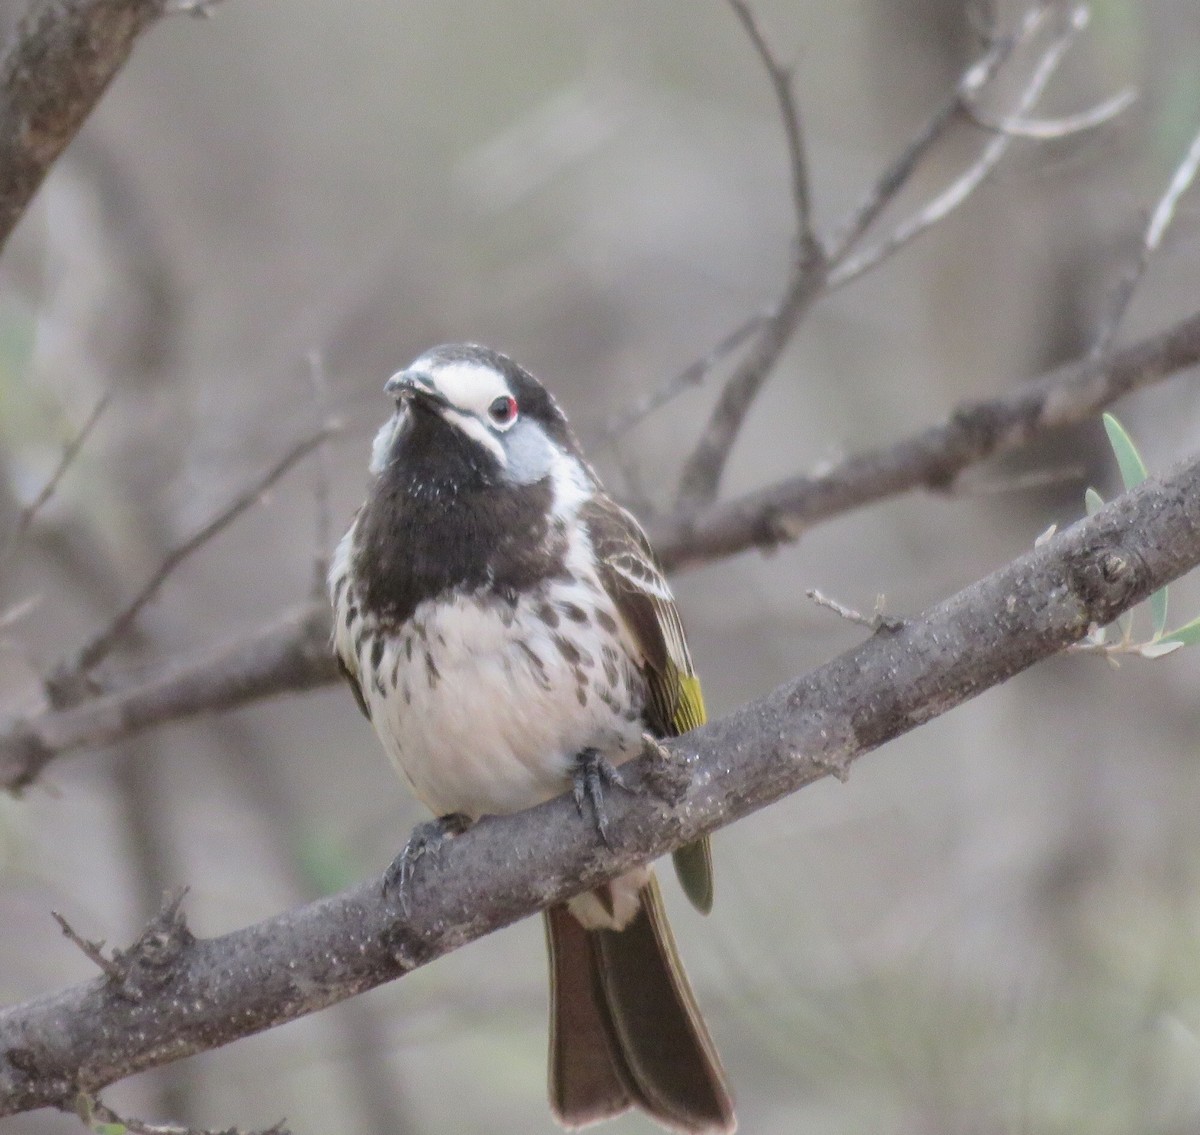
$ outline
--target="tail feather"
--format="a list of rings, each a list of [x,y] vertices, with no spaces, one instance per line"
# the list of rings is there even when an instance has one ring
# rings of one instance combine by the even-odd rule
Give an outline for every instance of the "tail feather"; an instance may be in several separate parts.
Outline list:
[[[689,1133],[731,1133],[736,1127],[732,1102],[718,1057],[681,964],[654,875],[640,891],[641,910],[625,930],[585,930],[563,906],[547,912],[552,974],[551,1044],[551,1102],[559,1120],[570,1127],[594,1122],[636,1105],[669,1129]]]
[[[621,1114],[633,1105],[633,1086],[621,1059],[608,1013],[597,993],[594,956],[588,933],[563,904],[549,909],[544,914],[549,956],[551,990],[549,1088],[551,1110],[560,1124],[575,1129]]]

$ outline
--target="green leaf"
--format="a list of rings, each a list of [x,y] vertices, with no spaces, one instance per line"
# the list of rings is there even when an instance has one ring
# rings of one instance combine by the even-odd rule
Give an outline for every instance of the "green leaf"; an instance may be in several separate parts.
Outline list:
[[[1178,642],[1185,646],[1200,645],[1200,616],[1188,623],[1164,636],[1163,642]]]
[[[1088,517],[1093,516],[1104,506],[1105,502],[1098,492],[1094,488],[1090,487],[1085,491],[1085,510]]]
[[[1147,477],[1147,469],[1131,438],[1117,419],[1111,414],[1105,413],[1102,420],[1119,467],[1125,489],[1129,490],[1142,482]]]
[[[1105,413],[1102,418],[1109,442],[1118,464],[1125,489],[1129,490],[1144,481],[1147,475],[1146,466],[1128,433],[1113,414]],[[1157,640],[1165,630],[1168,607],[1168,593],[1165,586],[1148,599],[1153,629],[1153,638]],[[1093,515],[1089,508],[1088,515]]]
[[[126,1135],[128,1129],[125,1124],[117,1123],[101,1122],[93,1125],[92,1130],[98,1135]]]

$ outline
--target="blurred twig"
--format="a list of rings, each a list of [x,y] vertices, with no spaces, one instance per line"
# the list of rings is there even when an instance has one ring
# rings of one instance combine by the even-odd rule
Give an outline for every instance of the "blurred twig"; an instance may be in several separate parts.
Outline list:
[[[821,473],[793,478],[734,500],[711,505],[695,514],[677,512],[654,519],[647,528],[663,563],[672,571],[686,570],[754,548],[773,548],[823,521],[871,503],[919,488],[949,489],[960,472],[986,458],[1018,448],[1051,429],[1089,419],[1123,395],[1200,363],[1200,317],[1199,313],[1161,333],[1097,359],[1084,359],[1057,369],[1006,396],[960,408],[945,421],[884,448],[849,457]],[[92,698],[75,707],[0,720],[0,787],[16,791],[33,782],[47,763],[59,754],[110,743],[165,723],[201,713],[228,710],[259,698],[309,689],[339,679],[329,646],[329,609],[323,597],[215,652],[176,661],[150,680]]]
[[[23,508],[6,546],[0,557],[0,562],[6,561],[40,512],[53,497],[62,479],[78,457],[84,445],[106,409],[111,399],[111,390],[99,398],[93,409],[75,435],[65,444],[59,462],[41,489],[30,503]]]
[[[316,471],[314,486],[314,537],[315,543],[312,592],[313,598],[323,598],[326,592],[329,556],[332,545],[332,517],[330,503],[330,468],[328,438],[318,445],[315,455]],[[314,348],[308,353],[308,377],[318,418],[322,415],[328,396],[328,381],[322,353]]]
[[[946,189],[910,217],[902,221],[882,240],[856,255],[842,259],[830,270],[828,284],[831,289],[842,286],[876,267],[960,207],[992,174],[1013,143],[1014,134],[1000,133],[989,140],[977,160]],[[1071,7],[1063,28],[1043,52],[1009,116],[1019,122],[1036,105],[1074,39],[1087,25],[1089,14],[1086,6]],[[1043,15],[1046,8],[1038,8],[1032,14]],[[961,105],[969,105],[970,96],[961,99]]]
[[[336,424],[325,424],[315,432],[297,442],[269,470],[240,492],[202,527],[167,553],[160,565],[135,598],[69,660],[59,664],[52,681],[61,685],[72,676],[89,672],[99,664],[126,635],[142,610],[157,594],[161,587],[180,564],[211,540],[251,507],[295,465],[319,446],[337,430]]]
[[[799,112],[794,96],[790,72],[780,64],[758,26],[751,9],[741,0],[728,0],[747,33],[769,76],[784,127],[792,189],[792,202],[796,225],[795,248],[785,294],[772,313],[759,322],[748,353],[727,380],[705,429],[682,469],[676,500],[676,507],[690,511],[714,498],[727,460],[752,404],[810,304],[825,284],[827,254],[811,228],[808,173]],[[740,338],[737,329],[724,342]]]
[[[689,772],[667,786],[657,756],[641,757],[626,767],[639,791],[615,795],[610,805],[613,847],[599,848],[590,825],[581,823],[569,794],[517,814],[487,817],[445,847],[435,865],[427,860],[412,882],[412,915],[401,920],[377,880],[218,938],[195,939],[178,916],[167,929],[167,949],[156,947],[157,925],[121,956],[132,968],[117,981],[101,978],[0,1011],[0,1115],[72,1103],[83,1083],[93,1092],[138,1071],[268,1029],[397,978],[458,947],[735,821],[826,775],[845,776],[857,758],[1078,641],[1094,623],[1103,626],[1200,562],[1200,456],[1146,481],[1096,513],[914,619],[890,622],[853,649],[771,694],[665,745]]]
[[[1119,327],[1151,260],[1160,247],[1166,233],[1174,219],[1179,201],[1192,185],[1200,168],[1200,133],[1197,133],[1180,163],[1176,168],[1163,194],[1152,211],[1137,254],[1113,290],[1108,311],[1099,329],[1091,350],[1092,358],[1100,358],[1110,349]]]
[[[201,1129],[173,1124],[150,1123],[133,1117],[118,1114],[94,1096],[80,1096],[75,1101],[75,1109],[89,1130],[95,1131],[97,1120],[129,1135],[291,1135],[285,1120],[280,1120],[269,1128],[243,1132],[239,1127],[223,1128],[219,1130]]]
[[[1017,116],[1001,117],[992,116],[973,104],[967,104],[967,114],[981,127],[1014,137],[1041,141],[1062,139],[1094,129],[1111,121],[1129,107],[1137,98],[1136,90],[1128,88],[1084,111],[1071,115],[1053,119],[1022,118]]]
[[[993,172],[1018,135],[1056,137],[1090,128],[1122,111],[1131,99],[1127,91],[1074,118],[1041,122],[1027,119],[1071,44],[1088,22],[1088,8],[1053,0],[1031,6],[1012,35],[990,39],[982,57],[964,71],[951,98],[932,117],[836,231],[832,240],[824,244],[812,232],[806,159],[788,70],[779,64],[747,6],[738,0],[729,0],[770,76],[787,138],[797,230],[797,249],[783,298],[771,313],[744,323],[704,358],[616,420],[619,429],[635,422],[682,389],[701,381],[715,364],[746,340],[751,345],[727,380],[701,437],[684,464],[675,506],[678,512],[694,511],[714,501],[727,460],[751,406],[812,303],[833,288],[839,287],[875,268],[963,204]],[[906,184],[921,161],[963,111],[1000,131],[986,143],[978,159],[944,190],[873,245],[858,253],[853,250]],[[978,107],[978,97],[1019,46],[1036,37],[1055,10],[1065,13],[1061,29],[1042,52],[1008,116],[992,121]]]

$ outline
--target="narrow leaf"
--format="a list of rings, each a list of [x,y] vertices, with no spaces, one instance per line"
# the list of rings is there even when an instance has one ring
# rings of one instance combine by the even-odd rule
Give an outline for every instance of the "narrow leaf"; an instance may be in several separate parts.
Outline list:
[[[1147,470],[1143,460],[1128,433],[1114,415],[1106,412],[1103,416],[1103,423],[1112,449],[1118,464],[1125,489],[1129,490],[1142,482],[1147,477]],[[1148,599],[1153,629],[1153,637],[1156,641],[1166,628],[1168,597],[1167,588],[1162,588]],[[1090,508],[1088,514],[1092,515]]]
[[[1103,422],[1111,446],[1119,467],[1125,489],[1129,490],[1142,482],[1147,476],[1146,467],[1131,438],[1117,419],[1111,413],[1104,413]]]
[[[1185,646],[1200,645],[1200,616],[1188,623],[1164,636],[1162,642],[1178,642]]]
[[[1156,639],[1160,638],[1165,630],[1167,618],[1168,604],[1168,588],[1164,586],[1150,596],[1148,601],[1151,613],[1153,626],[1153,637]]]
[[[1088,517],[1094,516],[1105,504],[1104,500],[1094,488],[1090,487],[1085,490],[1085,509]]]
[[[1167,641],[1161,640],[1156,642],[1147,643],[1138,647],[1136,652],[1141,656],[1147,659],[1155,659],[1174,652],[1175,650],[1183,648],[1184,644],[1177,641]]]

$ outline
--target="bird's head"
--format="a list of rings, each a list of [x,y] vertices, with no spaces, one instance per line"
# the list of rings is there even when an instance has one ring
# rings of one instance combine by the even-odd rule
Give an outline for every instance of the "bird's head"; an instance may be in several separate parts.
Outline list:
[[[561,409],[539,381],[512,360],[490,349],[470,344],[454,344],[432,348],[389,379],[383,389],[396,400],[396,414],[376,438],[372,466],[379,473],[399,448],[410,448],[421,438],[432,453],[469,452],[474,462],[486,468],[496,479],[511,484],[533,484],[550,474],[556,462],[578,458],[578,447]]]

